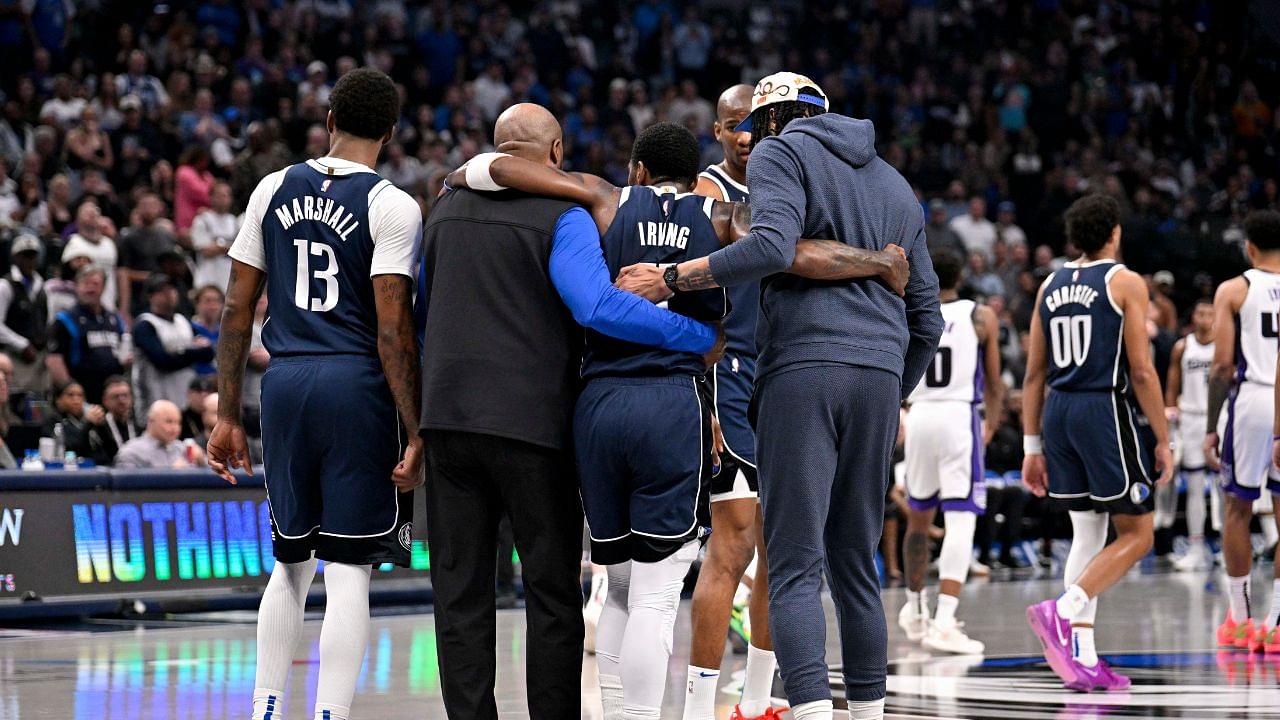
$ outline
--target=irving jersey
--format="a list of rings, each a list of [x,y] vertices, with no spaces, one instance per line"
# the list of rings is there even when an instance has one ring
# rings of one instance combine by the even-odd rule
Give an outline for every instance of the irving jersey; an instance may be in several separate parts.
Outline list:
[[[420,251],[421,211],[413,199],[364,165],[332,157],[325,157],[285,168],[264,178],[251,196],[241,230],[228,255],[267,273],[268,318],[263,329],[263,344],[272,356],[345,354],[377,357],[377,325],[372,276],[384,274],[416,275]]]
[[[970,300],[955,300],[941,305],[944,328],[936,354],[922,381],[910,395],[911,403],[944,401],[981,402],[983,381],[982,346],[979,342],[973,317],[977,304]]]
[[[1128,363],[1123,344],[1123,314],[1111,299],[1108,286],[1111,279],[1123,266],[1112,260],[1099,260],[1087,263],[1069,263],[1046,279],[1039,308],[1041,324],[1048,350],[1048,384],[1052,389],[1062,391],[1128,391]]]
[[[1280,324],[1280,274],[1252,269],[1242,274],[1248,286],[1246,297],[1236,315],[1237,335],[1236,359],[1237,363],[1237,381],[1274,387]]]
[[[710,217],[713,199],[690,194],[677,193],[673,187],[630,186],[622,189],[615,217],[602,238],[604,256],[611,276],[615,278],[622,268],[635,263],[673,264],[708,255],[721,247]],[[588,329],[583,363],[583,377],[618,376],[656,376],[676,374],[702,375],[706,370],[703,356],[691,353],[676,352],[625,342]],[[667,303],[668,309],[699,321],[710,322],[721,320],[729,308],[724,289],[675,294]]]
[[[724,322],[727,356],[747,358],[754,361],[757,354],[755,338],[757,317],[759,311],[760,285],[757,281],[732,286],[726,290],[732,310]],[[714,183],[720,191],[723,199],[728,202],[749,202],[749,193],[746,187],[733,180],[717,165],[710,165],[699,175]]]
[[[1207,414],[1207,401],[1208,379],[1213,360],[1214,343],[1201,344],[1193,333],[1185,336],[1183,352],[1180,360],[1181,382],[1181,389],[1179,397],[1179,410],[1185,414]]]

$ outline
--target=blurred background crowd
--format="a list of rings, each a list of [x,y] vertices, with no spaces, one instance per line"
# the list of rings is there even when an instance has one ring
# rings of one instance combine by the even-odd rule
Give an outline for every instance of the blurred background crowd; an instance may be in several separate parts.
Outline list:
[[[342,72],[366,64],[386,71],[403,89],[403,119],[377,170],[417,198],[425,213],[448,171],[489,146],[493,120],[510,103],[527,101],[549,106],[565,126],[566,166],[624,183],[631,144],[638,131],[659,119],[684,123],[701,139],[708,164],[721,158],[711,130],[719,91],[781,69],[799,70],[820,81],[834,111],[875,121],[878,151],[918,189],[930,248],[950,247],[970,258],[964,294],[990,304],[999,314],[1007,383],[1017,389],[1035,288],[1047,273],[1075,255],[1064,239],[1062,212],[1079,195],[1100,190],[1117,198],[1124,209],[1123,260],[1149,278],[1153,300],[1149,329],[1161,374],[1193,303],[1243,267],[1241,220],[1251,208],[1279,209],[1277,135],[1280,131],[1280,16],[1263,3],[1162,0],[885,0],[863,2],[599,1],[216,0],[145,4],[113,0],[0,0],[0,108],[0,342],[5,348],[8,446],[17,456],[55,422],[82,424],[101,435],[111,414],[134,429],[109,433],[116,446],[147,430],[134,424],[159,399],[182,410],[181,437],[200,436],[229,261],[226,253],[251,190],[266,173],[328,150],[324,122],[329,89]],[[1000,472],[1019,467],[1018,393],[1010,393],[1009,432],[988,455]],[[106,409],[110,387],[129,390],[129,404]],[[114,455],[85,441],[82,451],[110,463]],[[250,370],[265,368],[266,352],[257,346]]]

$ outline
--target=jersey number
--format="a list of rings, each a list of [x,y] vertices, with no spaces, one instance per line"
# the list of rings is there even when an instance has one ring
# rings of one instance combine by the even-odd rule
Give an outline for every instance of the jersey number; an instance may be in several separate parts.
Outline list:
[[[294,244],[297,250],[297,268],[294,304],[301,309],[317,312],[326,312],[333,309],[338,302],[339,286],[336,278],[338,266],[334,252],[330,246],[321,242],[310,243],[305,239],[295,239]],[[317,279],[323,281],[324,285],[323,299],[310,297],[312,275]],[[326,268],[312,273],[310,259],[312,255],[326,257]]]
[[[925,386],[936,388],[945,387],[950,384],[952,373],[952,355],[951,348],[942,347],[938,350],[925,378]]]
[[[1079,366],[1084,363],[1090,349],[1092,317],[1088,315],[1073,316],[1052,318],[1049,323],[1049,330],[1054,364],[1060,368],[1066,368],[1072,365]]]
[[[1277,338],[1280,334],[1280,328],[1278,328],[1278,317],[1276,313],[1263,313],[1261,316],[1261,334],[1263,338]]]

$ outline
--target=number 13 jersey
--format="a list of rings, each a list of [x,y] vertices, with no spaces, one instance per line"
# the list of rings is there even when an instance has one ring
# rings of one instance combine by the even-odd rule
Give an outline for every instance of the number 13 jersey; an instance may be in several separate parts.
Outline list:
[[[240,231],[228,255],[267,273],[268,320],[263,329],[263,344],[273,357],[297,355],[352,355],[377,357],[377,324],[372,277],[383,274],[416,275],[420,254],[421,212],[415,200],[364,165],[333,157],[325,157],[294,165],[264,177],[250,197]]]
[[[981,402],[983,383],[983,364],[980,357],[982,350],[973,321],[976,304],[970,300],[957,300],[941,304],[941,312],[944,322],[944,330],[939,342],[939,348],[924,376],[910,396],[910,403],[948,401],[957,401],[973,403]]]
[[[1128,363],[1123,344],[1124,315],[1113,300],[1109,290],[1109,281],[1123,266],[1112,260],[1098,260],[1085,263],[1068,263],[1045,280],[1039,311],[1048,357],[1047,383],[1051,389],[1068,392],[1099,391],[1127,392],[1129,388]]]

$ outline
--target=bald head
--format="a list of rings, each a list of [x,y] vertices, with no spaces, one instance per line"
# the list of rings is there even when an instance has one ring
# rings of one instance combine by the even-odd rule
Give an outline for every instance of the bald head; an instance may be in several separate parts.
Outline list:
[[[717,102],[717,117],[725,126],[730,124],[725,120],[743,117],[750,113],[752,96],[754,91],[752,86],[744,84],[738,84],[726,89],[720,96]]]
[[[530,103],[519,103],[507,108],[497,119],[494,132],[494,144],[499,152],[503,152],[536,162],[544,163],[558,168],[562,155],[562,131],[559,123],[549,110],[539,105]]]
[[[147,433],[157,440],[166,445],[177,440],[181,430],[181,413],[177,405],[167,400],[158,400],[150,406],[147,416]]]

